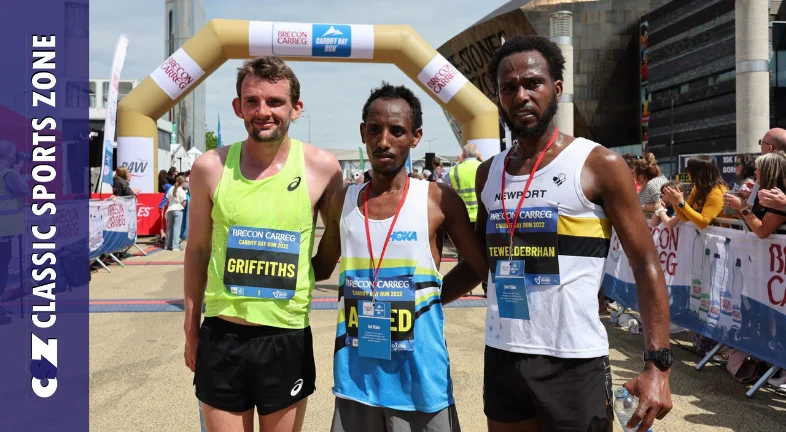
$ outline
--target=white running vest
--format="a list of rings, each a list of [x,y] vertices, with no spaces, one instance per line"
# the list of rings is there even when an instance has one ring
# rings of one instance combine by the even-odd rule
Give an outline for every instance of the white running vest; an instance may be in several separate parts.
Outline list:
[[[378,278],[383,288],[378,290],[378,300],[389,301],[391,312],[391,360],[382,360],[360,356],[358,348],[358,302],[368,299],[368,285],[373,273],[368,247],[362,208],[358,208],[358,195],[364,192],[364,185],[353,185],[347,190],[340,222],[341,250],[337,330],[334,357],[334,382],[333,393],[338,397],[371,405],[406,411],[436,412],[454,403],[447,350],[444,334],[444,318],[441,302],[442,277],[435,265],[430,245],[428,221],[428,194],[430,182],[411,178],[408,194],[390,238]],[[369,227],[375,262],[379,266],[379,258],[393,218],[382,220],[369,220]]]
[[[551,162],[536,172],[522,207],[514,240],[513,260],[523,260],[527,279],[527,297],[530,320],[500,318],[493,273],[497,267],[497,261],[509,259],[510,241],[500,200],[504,161],[510,148],[494,158],[481,198],[488,212],[486,247],[490,267],[486,324],[486,345],[506,351],[566,358],[592,358],[608,355],[608,339],[598,313],[598,297],[611,235],[611,225],[602,207],[592,203],[584,195],[580,179],[585,160],[598,144],[582,138],[577,138]],[[511,223],[528,176],[512,176],[506,173],[505,188],[505,205]]]

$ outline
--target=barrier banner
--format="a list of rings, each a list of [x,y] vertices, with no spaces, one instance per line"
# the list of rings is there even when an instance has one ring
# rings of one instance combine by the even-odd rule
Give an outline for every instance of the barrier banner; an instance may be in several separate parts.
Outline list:
[[[657,227],[651,229],[652,237],[657,249],[664,272],[669,295],[671,322],[768,362],[786,367],[786,235],[775,234],[764,240],[742,230],[711,226],[701,231],[691,223],[682,223],[672,229]],[[629,262],[620,244],[617,234],[613,232],[603,285],[607,296],[628,308],[639,309],[635,282]]]
[[[155,193],[140,193],[136,195],[137,201],[137,236],[154,236],[159,234],[162,224],[162,219],[159,207],[164,197],[164,193]],[[98,200],[101,198],[99,193],[92,193],[90,199]]]
[[[132,197],[117,197],[116,199],[103,201],[90,201],[89,258],[96,258],[103,254],[111,253],[128,248],[134,245],[137,236],[136,199]]]

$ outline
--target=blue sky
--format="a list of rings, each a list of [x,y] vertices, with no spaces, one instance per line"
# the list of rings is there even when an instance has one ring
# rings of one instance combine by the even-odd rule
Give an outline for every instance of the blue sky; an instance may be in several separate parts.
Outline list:
[[[292,62],[291,66],[301,82],[301,95],[306,111],[311,117],[311,141],[322,148],[356,148],[361,144],[358,131],[362,107],[370,91],[384,80],[396,84],[405,84],[414,90],[423,103],[424,117],[423,140],[412,156],[421,157],[428,149],[430,139],[432,150],[439,154],[458,155],[460,148],[439,105],[393,65]],[[503,0],[405,0],[391,1],[369,0],[334,0],[330,1],[294,0],[206,0],[206,19],[219,18],[270,21],[317,22],[345,24],[409,24],[428,42],[436,48],[507,1]],[[106,78],[109,74],[114,46],[120,34],[125,33],[129,38],[128,52],[122,73],[124,79],[144,79],[164,61],[164,0],[137,0],[133,1],[90,0],[90,78]],[[206,79],[206,120],[208,129],[216,130],[217,114],[221,116],[223,141],[228,142],[243,140],[247,136],[241,120],[235,117],[230,103],[235,94],[235,72],[241,61],[232,59]],[[289,135],[305,140],[309,139],[308,119],[302,118],[292,125]],[[445,19],[446,14],[454,15],[452,19]]]

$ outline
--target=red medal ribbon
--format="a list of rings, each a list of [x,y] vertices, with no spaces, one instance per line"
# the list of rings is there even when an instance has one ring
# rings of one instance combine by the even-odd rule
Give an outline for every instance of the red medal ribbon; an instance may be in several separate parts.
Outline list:
[[[375,291],[376,285],[376,280],[383,261],[384,255],[398,217],[402,209],[407,196],[411,178],[407,177],[406,184],[399,203],[395,212],[392,222],[385,240],[378,264],[375,263],[371,238],[370,233],[369,220],[368,203],[371,186],[371,182],[369,182],[365,192],[364,208],[365,224],[365,228],[369,253],[374,273],[372,283],[372,296]]]
[[[530,187],[531,183],[542,160],[547,151],[555,142],[559,133],[558,129],[556,129],[552,137],[547,145],[538,157],[529,176],[524,188],[516,210],[512,224],[510,223],[505,206],[505,176],[512,151],[508,153],[504,162],[501,183],[501,203],[504,217],[510,236],[510,254],[512,258],[512,250],[515,227],[526,195]]]

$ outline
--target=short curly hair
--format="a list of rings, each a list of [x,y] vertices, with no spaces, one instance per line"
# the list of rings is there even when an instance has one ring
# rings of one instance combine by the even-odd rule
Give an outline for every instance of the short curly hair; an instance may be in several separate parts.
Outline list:
[[[292,69],[279,57],[270,56],[268,57],[259,57],[246,60],[241,67],[237,69],[236,89],[238,98],[241,98],[241,90],[243,81],[247,76],[252,75],[264,80],[275,83],[282,79],[288,81],[290,86],[290,98],[293,105],[297,103],[300,99],[300,83]]]
[[[395,86],[383,81],[381,86],[372,90],[371,93],[363,107],[362,114],[362,119],[364,123],[368,116],[370,106],[376,99],[401,99],[408,103],[410,109],[413,132],[422,127],[422,109],[420,100],[415,95],[412,91],[403,85]]]
[[[524,36],[515,36],[505,42],[492,56],[489,66],[489,70],[495,89],[497,88],[497,76],[499,65],[503,59],[509,56],[520,52],[535,51],[541,53],[546,60],[548,65],[549,72],[553,81],[563,80],[563,74],[565,63],[566,62],[561,50],[556,43],[545,37],[532,35],[526,35]]]

